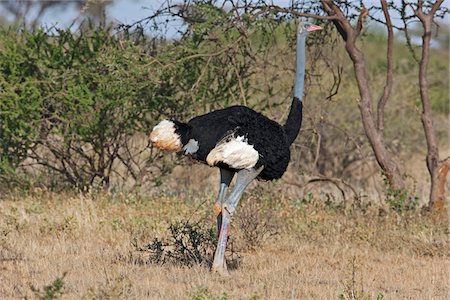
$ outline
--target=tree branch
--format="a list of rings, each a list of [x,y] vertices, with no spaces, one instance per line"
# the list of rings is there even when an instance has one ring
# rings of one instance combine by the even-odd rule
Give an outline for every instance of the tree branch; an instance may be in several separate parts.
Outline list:
[[[432,112],[428,89],[427,70],[429,61],[432,25],[434,14],[443,2],[443,0],[437,0],[428,14],[426,14],[421,10],[423,5],[422,1],[418,1],[418,8],[415,12],[416,15],[421,21],[424,31],[422,38],[422,52],[419,67],[419,86],[422,105],[422,114],[421,118],[427,144],[427,158],[426,156],[427,167],[431,178],[430,195],[429,204],[432,208],[439,197],[438,188],[439,176],[438,172],[439,162],[439,150],[432,120]]]
[[[251,7],[256,10],[260,10],[262,12],[267,11],[279,13],[283,13],[290,14],[297,17],[303,17],[316,19],[321,20],[336,20],[337,16],[330,15],[326,16],[319,15],[299,12],[292,9],[284,8],[279,6],[273,5],[269,5],[265,6],[257,6]],[[235,9],[249,8],[248,7],[248,6],[236,6]]]
[[[362,9],[358,17],[358,19],[357,24],[355,32],[356,36],[359,36],[363,27],[363,23],[368,14],[368,11],[366,7],[362,3]]]
[[[427,14],[430,16],[434,16],[434,15],[440,7],[442,5],[443,1],[444,0],[439,0],[435,2],[432,7],[429,13]]]
[[[335,16],[335,19],[332,19],[332,21],[338,31],[342,37],[344,41],[347,41],[349,36],[353,34],[353,29],[351,25],[342,12],[331,0],[321,0],[322,5],[325,12],[330,16]]]
[[[377,111],[377,127],[380,132],[384,132],[384,112],[385,106],[391,94],[393,82],[393,50],[394,36],[392,24],[391,19],[389,14],[386,0],[380,0],[382,7],[383,12],[386,20],[386,27],[388,32],[387,43],[387,52],[386,57],[387,61],[386,80],[382,95],[378,102]]]

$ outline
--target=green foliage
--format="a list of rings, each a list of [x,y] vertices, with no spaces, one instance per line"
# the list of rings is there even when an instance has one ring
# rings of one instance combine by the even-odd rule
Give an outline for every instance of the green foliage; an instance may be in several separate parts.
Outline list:
[[[200,287],[199,288],[189,294],[187,299],[190,300],[225,300],[229,299],[227,294],[225,292],[218,296],[214,295],[208,288]]]
[[[385,200],[389,207],[394,210],[398,212],[403,212],[409,210],[414,210],[418,208],[419,204],[419,197],[412,195],[412,192],[406,189],[399,189],[393,188],[389,185],[389,181],[384,173],[382,173],[384,186],[385,186]]]
[[[67,274],[66,272],[60,277],[56,278],[53,282],[48,285],[44,286],[42,291],[39,289],[32,287],[31,288],[34,293],[36,297],[42,300],[49,300],[56,299],[63,295],[64,279]]]
[[[114,156],[123,141],[123,137],[141,129],[148,128],[148,112],[155,108],[154,103],[147,101],[158,87],[146,67],[149,58],[142,55],[143,51],[127,41],[122,41],[110,35],[107,30],[92,30],[76,34],[68,30],[57,30],[57,35],[51,35],[41,30],[33,32],[17,32],[0,30],[0,39],[4,41],[0,57],[0,70],[2,74],[0,95],[2,116],[0,135],[1,144],[0,155],[4,173],[9,166],[14,169],[27,156],[31,156],[39,163],[63,175],[72,184],[83,187],[91,183],[97,175],[104,180],[108,175],[107,170],[118,157]],[[41,145],[40,151],[35,150]]]
[[[412,210],[417,208],[419,203],[418,201],[418,197],[415,196],[411,198],[407,190],[392,188],[388,187],[385,194],[386,196],[386,202],[390,208],[396,211],[401,212],[407,210]]]

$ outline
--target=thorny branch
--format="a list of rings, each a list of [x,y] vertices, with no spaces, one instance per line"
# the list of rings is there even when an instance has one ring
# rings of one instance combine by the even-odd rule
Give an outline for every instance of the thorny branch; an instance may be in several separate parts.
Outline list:
[[[267,12],[276,13],[284,13],[289,14],[296,17],[300,17],[311,18],[319,20],[335,20],[338,18],[335,16],[325,16],[316,14],[306,13],[300,12],[292,9],[286,8],[281,7],[276,5],[266,5],[262,6],[252,6],[251,9],[255,11],[260,11],[256,13],[253,14],[256,16],[263,13]],[[249,6],[237,6],[236,9],[242,9],[246,7],[249,8]]]
[[[333,184],[340,191],[344,201],[347,199],[345,191],[341,186],[341,184],[346,187],[350,189],[352,191],[354,198],[352,199],[357,200],[359,200],[359,195],[354,187],[340,178],[329,177],[322,175],[318,175],[314,178],[309,179],[306,183],[302,184],[301,184],[296,181],[286,180],[288,179],[283,179],[284,182],[290,185],[292,185],[302,189],[306,187],[308,185],[312,183],[316,183],[329,182]]]

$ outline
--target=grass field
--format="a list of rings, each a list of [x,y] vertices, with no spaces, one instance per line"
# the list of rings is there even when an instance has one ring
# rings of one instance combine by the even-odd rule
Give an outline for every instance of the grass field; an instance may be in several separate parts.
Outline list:
[[[232,269],[230,278],[209,273],[208,261],[198,264],[188,254],[183,260],[175,258],[165,263],[156,263],[153,254],[142,249],[156,238],[160,241],[168,241],[173,235],[168,229],[170,224],[197,224],[192,231],[197,234],[215,228],[212,212],[213,197],[196,197],[188,196],[143,198],[133,195],[99,195],[56,194],[37,192],[24,196],[11,196],[0,201],[0,298],[50,298],[60,296],[65,299],[450,299],[448,221],[426,212],[398,212],[367,208],[340,208],[311,197],[307,199],[294,199],[265,195],[244,198],[236,214],[231,234],[231,246],[228,255]],[[197,245],[209,255],[211,249],[202,249],[203,245]],[[185,235],[177,238],[184,241],[189,237]]]

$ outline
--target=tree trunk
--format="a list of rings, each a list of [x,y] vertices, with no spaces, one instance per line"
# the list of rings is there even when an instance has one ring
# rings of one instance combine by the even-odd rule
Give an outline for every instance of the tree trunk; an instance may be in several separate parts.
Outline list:
[[[424,31],[422,38],[422,50],[419,68],[419,86],[422,105],[422,114],[421,119],[427,143],[427,153],[426,160],[427,166],[430,176],[430,187],[429,206],[438,210],[443,210],[444,202],[444,195],[439,192],[444,191],[444,186],[440,191],[440,184],[445,185],[445,180],[448,170],[445,170],[446,163],[443,165],[444,169],[440,176],[439,150],[436,137],[433,126],[432,117],[432,113],[428,90],[427,71],[430,53],[431,29],[434,13],[434,6],[432,10],[427,16],[421,10],[415,11],[422,24]],[[435,5],[439,4],[439,0]]]
[[[359,105],[362,121],[364,129],[375,155],[377,162],[385,173],[391,187],[395,189],[405,189],[405,184],[401,172],[396,162],[392,159],[392,155],[387,149],[382,133],[376,127],[372,110],[372,97],[365,70],[365,63],[363,54],[353,45],[346,47],[354,65],[354,69],[359,91],[361,97]]]

